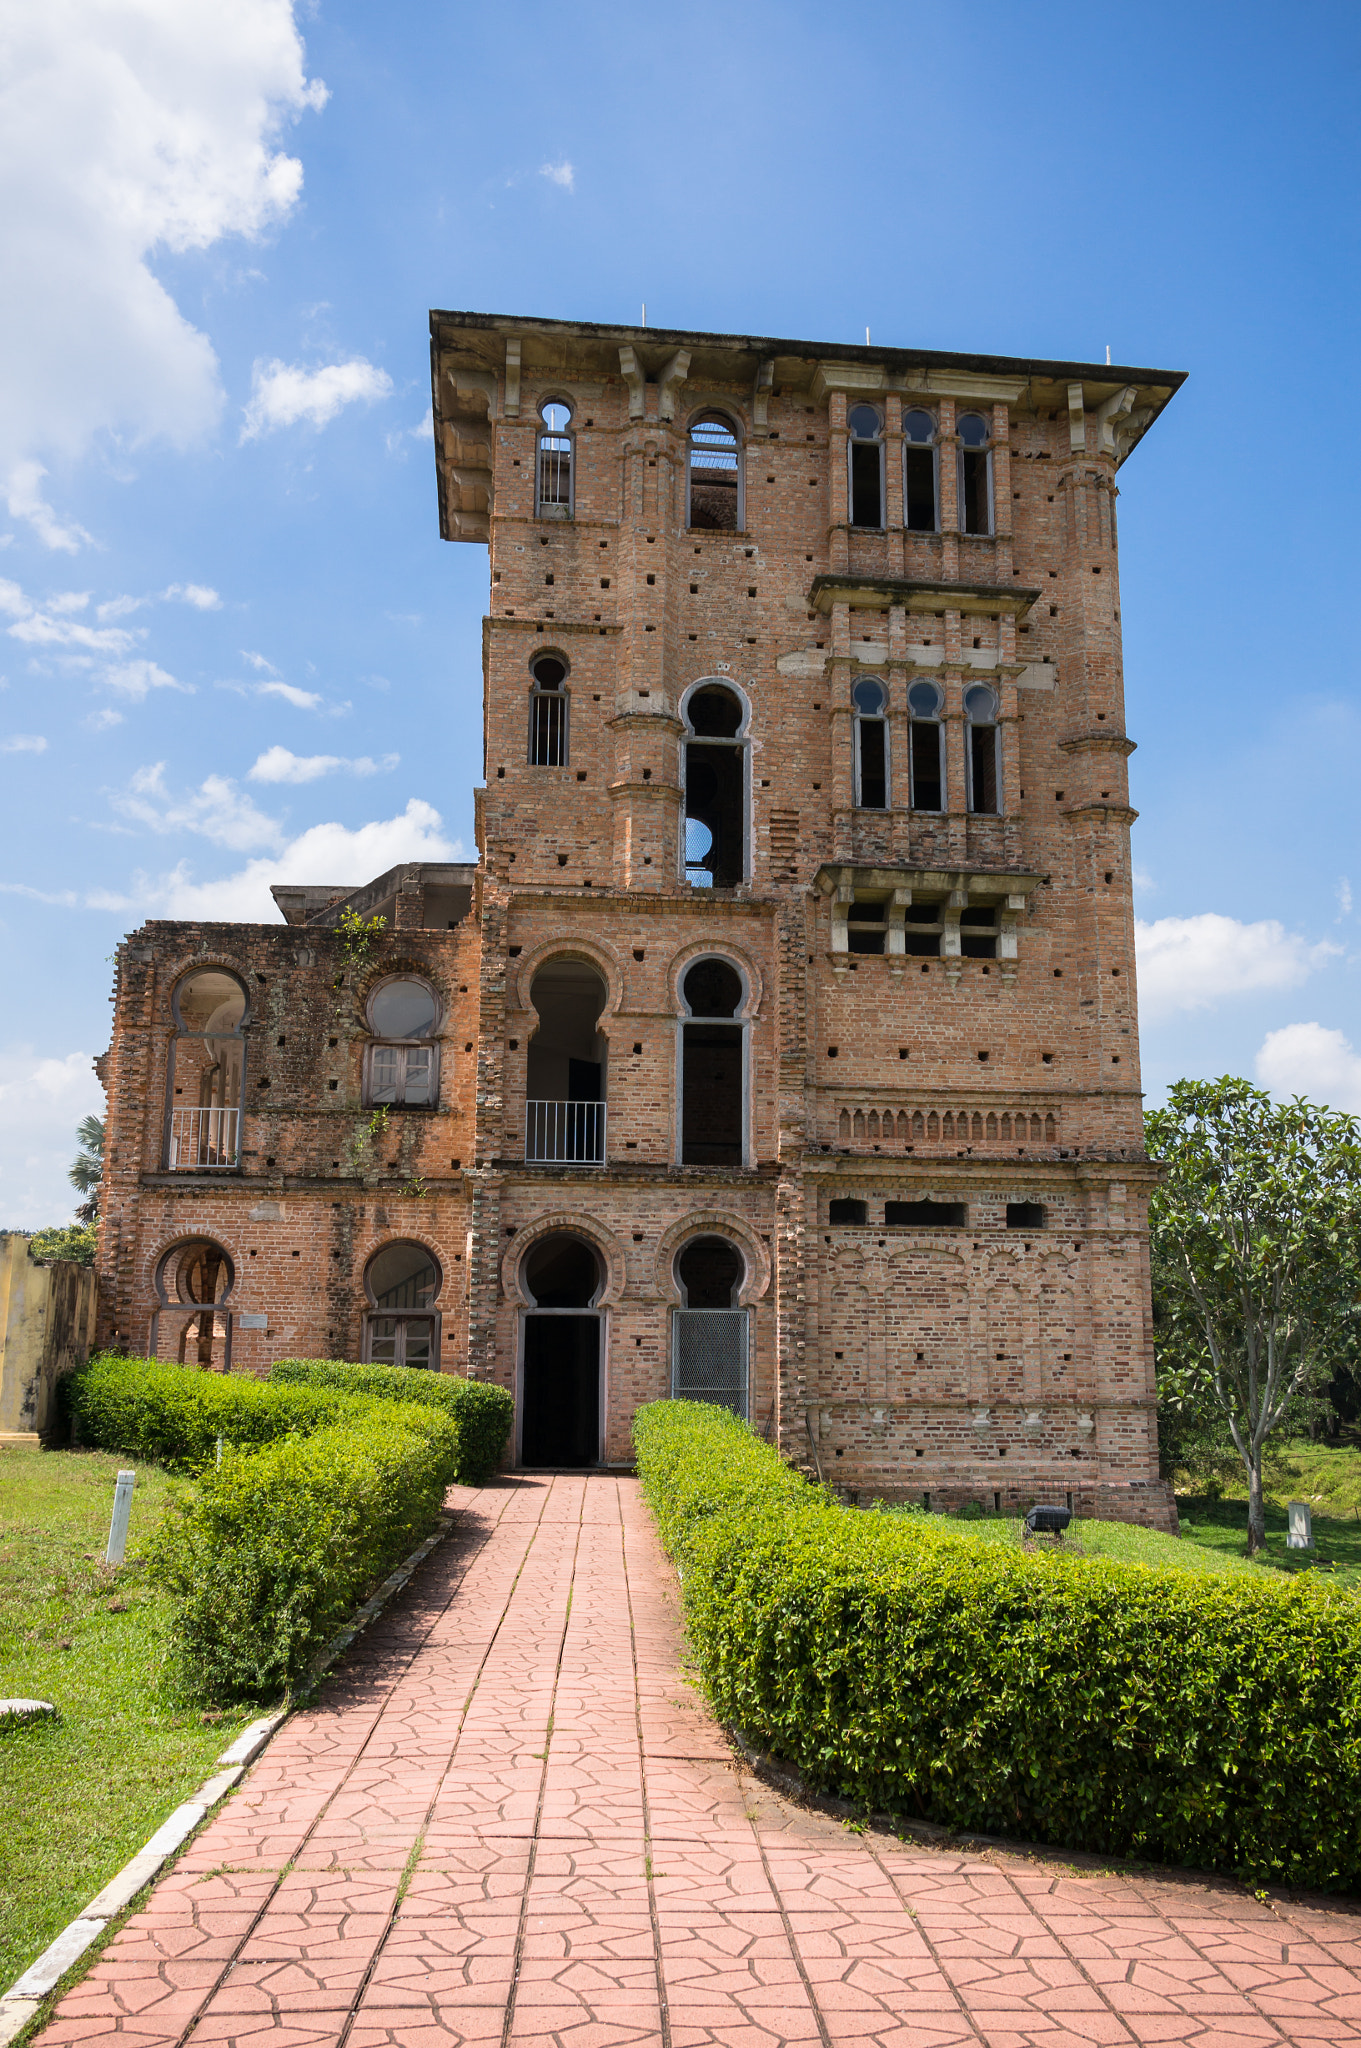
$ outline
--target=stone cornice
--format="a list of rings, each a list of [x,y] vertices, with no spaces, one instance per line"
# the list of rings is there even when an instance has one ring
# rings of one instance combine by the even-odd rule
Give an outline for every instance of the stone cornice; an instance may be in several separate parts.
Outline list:
[[[827,616],[835,603],[845,603],[854,608],[880,610],[899,605],[912,614],[954,610],[972,615],[993,616],[1008,614],[1023,618],[1040,596],[1040,590],[1007,585],[959,583],[821,574],[813,579],[806,598],[810,607]]]

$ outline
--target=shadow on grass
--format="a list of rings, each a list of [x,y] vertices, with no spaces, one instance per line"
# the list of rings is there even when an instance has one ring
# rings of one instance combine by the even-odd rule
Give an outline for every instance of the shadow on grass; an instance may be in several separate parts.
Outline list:
[[[1327,1516],[1315,1509],[1313,1515],[1314,1552],[1287,1551],[1286,1536],[1288,1518],[1286,1508],[1269,1503],[1266,1508],[1266,1549],[1255,1561],[1263,1567],[1289,1573],[1320,1568],[1344,1583],[1361,1584],[1361,1520]],[[1203,1547],[1236,1556],[1246,1556],[1248,1519],[1247,1501],[1178,1495],[1177,1504],[1182,1534]]]

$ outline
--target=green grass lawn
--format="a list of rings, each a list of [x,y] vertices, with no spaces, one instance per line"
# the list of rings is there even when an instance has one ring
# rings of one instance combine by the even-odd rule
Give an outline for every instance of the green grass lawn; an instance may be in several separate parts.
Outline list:
[[[165,1598],[148,1581],[139,1560],[166,1499],[167,1476],[154,1467],[138,1466],[127,1562],[116,1574],[103,1567],[117,1469],[132,1460],[97,1452],[50,1451],[0,1445],[0,1696],[36,1696],[56,1703],[62,1720],[0,1732],[0,1993],[207,1776],[216,1757],[253,1713],[244,1707],[206,1725],[199,1710],[178,1707],[157,1689],[166,1622]]]

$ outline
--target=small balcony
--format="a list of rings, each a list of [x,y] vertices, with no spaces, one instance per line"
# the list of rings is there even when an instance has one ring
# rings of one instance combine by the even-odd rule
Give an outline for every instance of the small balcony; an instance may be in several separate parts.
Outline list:
[[[239,1162],[240,1112],[238,1107],[177,1108],[171,1111],[168,1163],[170,1170],[190,1171],[234,1170]]]
[[[525,1158],[528,1163],[603,1165],[605,1160],[606,1103],[602,1101],[529,1100],[526,1105]]]

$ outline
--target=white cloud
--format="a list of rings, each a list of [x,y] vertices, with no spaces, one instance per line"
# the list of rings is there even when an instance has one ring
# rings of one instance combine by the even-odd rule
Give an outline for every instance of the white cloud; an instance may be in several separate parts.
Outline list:
[[[63,524],[41,494],[39,487],[47,471],[39,461],[28,459],[11,465],[5,487],[7,507],[11,517],[25,520],[48,548],[73,553],[93,539],[87,531],[74,522]]]
[[[276,696],[298,709],[313,710],[321,706],[323,701],[320,695],[280,681],[271,681],[255,686],[255,694],[262,696]]]
[[[422,419],[414,426],[392,430],[386,435],[386,443],[389,453],[406,455],[407,451],[403,444],[409,441],[417,443],[429,443],[433,434],[433,409],[428,407]]]
[[[111,806],[121,815],[162,834],[190,830],[237,852],[261,846],[278,847],[285,842],[278,822],[258,810],[250,798],[238,792],[229,778],[210,774],[197,789],[169,790],[165,782],[165,762],[160,762],[134,772],[128,790],[110,797]]]
[[[551,182],[568,191],[574,191],[575,172],[570,161],[564,160],[557,164],[544,163],[540,167],[540,175]]]
[[[258,652],[247,650],[241,650],[241,656],[244,661],[258,672],[273,675],[279,674],[276,668],[268,659]]]
[[[1255,1070],[1259,1083],[1280,1099],[1300,1094],[1338,1111],[1361,1113],[1361,1058],[1341,1030],[1328,1028],[1315,1021],[1293,1024],[1268,1033],[1256,1057]]]
[[[0,753],[17,754],[21,753],[40,754],[47,750],[48,742],[46,738],[38,735],[15,734],[0,741]]]
[[[1340,877],[1336,885],[1335,893],[1339,908],[1339,920],[1351,914],[1353,907],[1353,892],[1349,877]]]
[[[91,714],[84,722],[88,729],[97,732],[108,730],[124,723],[124,714],[112,708],[106,706]]]
[[[10,636],[30,646],[73,649],[89,652],[115,655],[128,652],[135,644],[137,635],[124,628],[112,626],[90,626],[75,616],[89,605],[89,592],[64,592],[39,603],[28,598],[19,585],[7,579],[0,579],[0,609],[14,621],[5,629]]]
[[[169,689],[188,694],[194,693],[194,686],[179,681],[149,659],[136,659],[105,669],[102,680],[106,686],[137,701],[143,700],[152,689]]]
[[[149,600],[125,595],[121,595],[115,598],[101,602],[96,608],[96,615],[101,623],[127,616],[143,608]]]
[[[1298,986],[1322,963],[1342,950],[1329,940],[1311,944],[1300,935],[1289,933],[1275,920],[1245,923],[1217,913],[1203,913],[1188,917],[1169,917],[1146,923],[1136,920],[1136,939],[1141,1011],[1146,1021],[1179,1011],[1209,1008],[1228,997]]]
[[[324,754],[300,757],[277,743],[261,755],[248,772],[249,779],[270,783],[305,784],[337,771],[367,776],[390,771],[399,764],[400,755],[392,753],[375,760],[368,756],[349,759]]]
[[[389,375],[360,356],[347,361],[311,370],[276,359],[254,365],[251,400],[244,410],[244,422],[240,437],[243,442],[304,420],[319,428],[329,423],[346,405],[358,401],[369,403],[389,396],[393,387]]]
[[[203,251],[230,234],[257,237],[288,216],[302,185],[302,166],[276,147],[282,125],[325,99],[325,88],[308,80],[290,0],[71,0],[30,0],[5,11],[5,83],[0,88],[0,258],[10,312],[0,342],[0,473],[23,498],[41,457],[79,458],[98,434],[189,445],[213,426],[222,405],[217,362],[207,337],[188,322],[150,266],[157,254]],[[65,546],[80,530],[52,516],[49,545]]]
[[[77,1150],[76,1125],[89,1113],[104,1114],[104,1096],[87,1052],[77,1051],[61,1056],[40,1053],[29,1043],[0,1047],[0,1228],[34,1229],[72,1220],[77,1197],[65,1176]]]
[[[162,595],[166,601],[179,600],[199,610],[216,610],[221,608],[222,600],[218,592],[210,587],[191,583],[187,584],[171,584]]]

